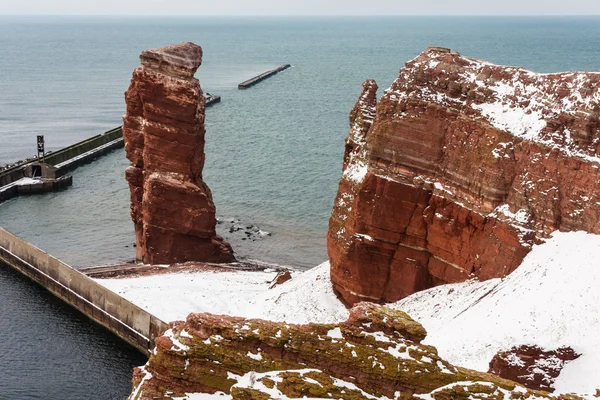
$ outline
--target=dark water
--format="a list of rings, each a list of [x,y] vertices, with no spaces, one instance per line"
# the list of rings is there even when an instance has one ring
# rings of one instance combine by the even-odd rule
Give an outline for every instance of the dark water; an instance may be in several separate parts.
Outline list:
[[[58,299],[19,273],[0,263],[0,399],[35,400],[125,399],[131,390],[130,382],[133,367],[144,364],[146,358],[136,350]]]
[[[376,78],[381,92],[393,82],[403,64],[431,45],[449,47],[466,55],[543,72],[600,69],[600,17],[554,17],[472,18],[450,17],[338,18],[178,18],[0,17],[0,164],[31,156],[35,149],[35,135],[44,133],[49,149],[56,149],[119,125],[124,108],[123,95],[142,49],[186,41],[194,41],[204,48],[204,62],[197,74],[205,91],[222,95],[223,102],[208,110],[205,178],[212,190],[219,216],[238,219],[272,232],[272,236],[254,243],[231,237],[238,255],[307,268],[326,260],[325,233],[341,170],[344,140],[348,132],[348,115],[366,78]],[[17,399],[113,398],[128,391],[131,367],[143,361],[137,354],[42,291],[12,273],[0,271],[0,333],[0,398]],[[0,205],[0,225],[75,266],[117,262],[133,258],[133,228],[129,218],[128,190],[122,173],[127,163],[122,150],[76,170],[73,187],[63,192],[15,199]],[[286,62],[294,67],[246,91],[237,91],[237,83]]]

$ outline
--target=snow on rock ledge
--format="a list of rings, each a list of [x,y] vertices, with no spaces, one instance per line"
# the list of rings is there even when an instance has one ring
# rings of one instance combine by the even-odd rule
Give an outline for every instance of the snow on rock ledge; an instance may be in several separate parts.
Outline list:
[[[425,343],[438,347],[440,355],[456,365],[487,372],[490,362],[496,353],[509,350],[514,346],[529,345],[551,350],[563,347],[570,347],[581,356],[573,361],[567,362],[553,385],[557,393],[573,392],[594,394],[600,387],[600,293],[597,286],[600,281],[600,261],[598,257],[600,246],[600,236],[579,232],[556,232],[546,243],[534,246],[520,267],[504,279],[496,279],[483,282],[468,282],[442,286],[418,293],[396,303],[392,307],[407,312],[426,327],[428,334]]]
[[[352,308],[348,321],[338,324],[318,324],[298,325],[207,314],[191,314],[185,322],[181,321],[170,324],[169,334],[156,339],[157,346],[145,367],[137,369],[134,375],[134,389],[129,400],[141,400],[158,398],[179,399],[225,398],[240,400],[293,399],[306,398],[358,400],[393,399],[429,399],[444,400],[460,398],[486,399],[493,398],[537,399],[555,398],[546,393],[530,391],[512,382],[492,375],[455,367],[439,357],[435,348],[420,344],[426,334],[424,328],[403,312],[370,303],[361,303]],[[453,396],[460,393],[462,397]]]
[[[375,82],[365,81],[362,93],[350,115],[350,131],[346,144],[342,176],[329,225],[328,246],[334,288],[349,305],[361,301],[394,302],[415,292],[445,283],[457,283],[476,277],[482,280],[504,277],[518,266],[533,244],[545,239],[553,231],[583,230],[600,234],[600,102],[600,73],[578,72],[539,74],[520,68],[496,65],[441,48],[429,48],[407,63],[391,86],[377,103]]]

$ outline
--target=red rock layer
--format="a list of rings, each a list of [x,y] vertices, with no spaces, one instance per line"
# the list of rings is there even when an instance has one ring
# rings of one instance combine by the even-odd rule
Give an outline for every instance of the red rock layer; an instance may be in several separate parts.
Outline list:
[[[346,143],[343,172],[330,221],[328,241],[332,280],[337,291],[349,305],[362,300],[394,301],[437,284],[459,282],[474,277],[485,279],[505,276],[518,266],[533,244],[556,229],[600,232],[600,188],[596,183],[600,178],[600,162],[597,153],[600,143],[600,73],[537,74],[518,68],[498,66],[462,56],[447,49],[429,48],[406,65],[378,103],[375,94],[377,87],[373,81],[365,82],[363,92],[350,116],[350,133]]]
[[[554,392],[553,384],[567,362],[577,359],[581,355],[576,353],[571,347],[565,347],[550,351],[546,351],[536,346],[524,346],[514,347],[508,351],[498,353],[490,362],[489,372],[499,376],[522,384],[529,389],[540,390]]]
[[[208,394],[239,400],[293,399],[310,398],[357,400],[380,399],[429,399],[442,400],[465,398],[550,398],[541,392],[535,393],[497,376],[455,367],[439,357],[434,347],[421,344],[426,335],[425,329],[403,312],[370,303],[360,303],[352,309],[346,322],[335,324],[316,324],[298,325],[204,313],[189,315],[186,320],[173,322],[163,336],[156,339],[156,346],[145,366],[135,370],[130,400],[200,398],[209,398]]]
[[[145,263],[156,264],[168,264],[187,261],[228,262],[233,260],[232,248],[215,232],[216,223],[215,208],[210,190],[201,178],[204,161],[204,123],[205,101],[198,80],[192,76],[201,64],[202,52],[199,46],[189,42],[182,44],[146,50],[140,55],[142,65],[134,70],[130,86],[125,94],[127,108],[124,116],[123,131],[126,153],[132,165],[126,169],[126,176],[131,192],[131,215],[136,229],[137,258]]]

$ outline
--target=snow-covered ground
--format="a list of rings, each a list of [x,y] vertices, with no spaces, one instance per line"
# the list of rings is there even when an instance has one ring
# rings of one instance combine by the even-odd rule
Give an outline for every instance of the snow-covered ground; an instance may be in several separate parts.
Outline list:
[[[292,280],[269,290],[270,281],[276,276],[277,271],[242,271],[220,272],[203,271],[197,272],[183,272],[131,278],[111,279],[97,279],[96,281],[143,308],[164,321],[185,320],[188,314],[204,312],[295,323],[319,322],[324,323],[346,321],[348,312],[335,296],[329,277],[329,263],[326,262],[308,271],[292,273]]]
[[[582,356],[567,364],[553,386],[558,392],[594,393],[600,386],[600,236],[579,232],[562,233],[557,231],[546,243],[534,247],[518,269],[505,278],[481,282],[470,282],[442,286],[417,293],[391,306],[403,310],[424,325],[429,333],[424,343],[436,346],[441,357],[456,365],[478,370],[486,371],[493,356],[499,351],[523,344],[537,345],[550,351],[568,345]]]
[[[429,333],[424,343],[437,347],[440,355],[453,364],[486,372],[491,359],[497,352],[521,345],[537,345],[550,351],[568,345],[582,356],[566,365],[554,386],[560,392],[594,393],[600,385],[600,236],[580,232],[556,233],[546,243],[535,246],[518,269],[505,278],[481,282],[474,281],[441,286],[415,294],[389,306],[403,310],[424,325]],[[322,322],[339,322],[347,319],[349,313],[334,295],[329,277],[329,266],[327,262],[306,272],[293,274],[293,279],[272,289],[267,288],[277,272],[187,272],[121,279],[101,279],[97,281],[166,321],[183,320],[190,312],[207,312],[295,323]]]

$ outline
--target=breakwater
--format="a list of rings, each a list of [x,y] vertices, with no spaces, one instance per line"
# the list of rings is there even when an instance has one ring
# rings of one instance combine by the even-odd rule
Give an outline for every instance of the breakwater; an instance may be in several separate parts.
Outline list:
[[[147,355],[154,346],[154,339],[162,333],[167,327],[166,323],[144,310],[101,285],[80,272],[0,227],[0,264],[6,264],[39,284],[59,298],[120,337]]]
[[[238,89],[246,89],[257,84],[258,83],[274,75],[291,67],[291,64],[286,64],[274,69],[270,70],[243,82],[238,85]]]
[[[206,97],[205,107],[209,107],[213,105],[221,102],[221,97],[218,95],[213,95],[207,94]]]
[[[68,172],[113,150],[124,146],[121,127],[117,127],[108,131],[48,154],[40,160],[34,159],[29,159],[15,164],[10,167],[0,171],[0,203],[19,194],[44,192],[62,189],[72,184],[72,178],[63,176]],[[40,179],[32,181],[38,172]]]
[[[32,194],[48,192],[60,190],[72,185],[72,175],[50,180],[35,180],[31,178],[22,178],[3,187],[0,187],[0,203],[21,194]]]

